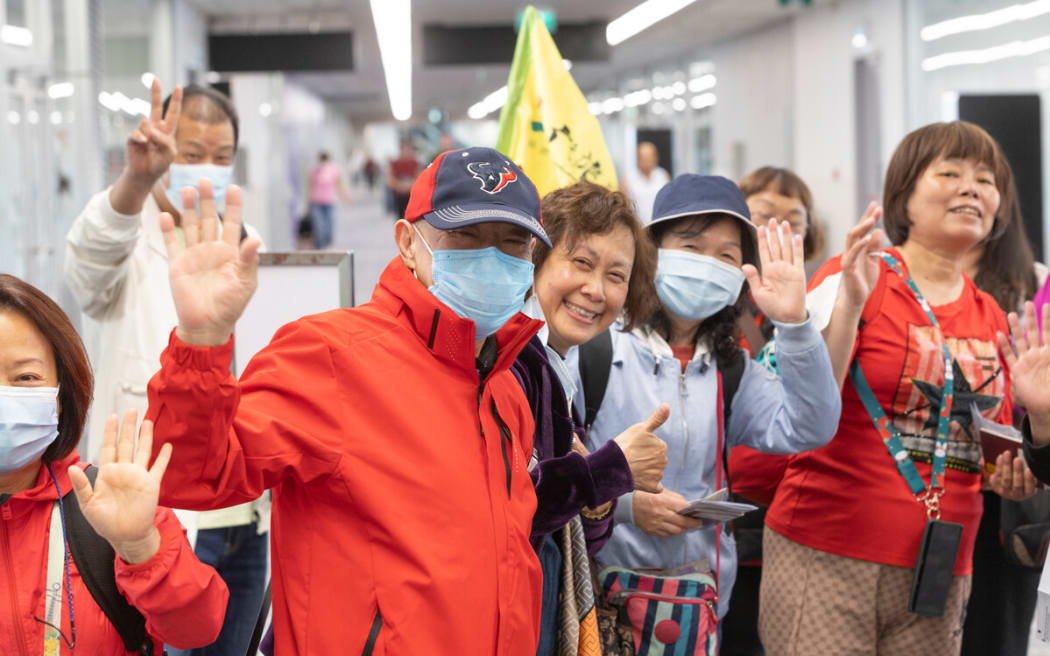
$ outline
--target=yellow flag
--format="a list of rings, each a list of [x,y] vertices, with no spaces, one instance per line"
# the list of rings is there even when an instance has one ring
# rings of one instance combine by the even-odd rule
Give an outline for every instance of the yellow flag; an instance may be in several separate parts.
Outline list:
[[[564,65],[563,60],[538,11],[530,5],[524,12],[508,82],[508,99],[500,115],[499,136],[496,148],[516,162],[534,183],[541,197],[554,190],[581,180],[590,181],[614,190],[618,188],[617,177],[597,120],[589,111],[586,100]]]

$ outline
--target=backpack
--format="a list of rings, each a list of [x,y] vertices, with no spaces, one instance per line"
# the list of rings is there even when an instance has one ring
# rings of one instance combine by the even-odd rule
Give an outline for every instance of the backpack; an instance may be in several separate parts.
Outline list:
[[[127,652],[150,656],[154,655],[154,646],[146,631],[146,621],[142,614],[129,604],[117,588],[114,569],[115,553],[110,544],[95,532],[79,507],[75,493],[71,490],[62,497],[66,523],[66,534],[69,550],[84,583],[94,600],[120,635]],[[93,486],[98,476],[98,467],[89,465],[84,471]]]
[[[585,412],[584,425],[588,433],[596,418],[604,397],[609,380],[613,354],[610,328],[579,347],[579,360],[578,365],[585,402]],[[728,430],[732,402],[742,378],[746,362],[741,350],[730,364],[716,360],[716,366],[722,377],[722,392],[723,422],[724,430]],[[728,450],[727,441],[723,440],[722,456],[724,469],[727,473],[726,486],[731,489],[728,477]]]

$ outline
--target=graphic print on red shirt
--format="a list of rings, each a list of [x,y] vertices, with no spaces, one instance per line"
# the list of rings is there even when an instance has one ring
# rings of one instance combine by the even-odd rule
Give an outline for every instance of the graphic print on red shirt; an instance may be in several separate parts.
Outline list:
[[[913,568],[927,517],[924,507],[912,495],[848,378],[842,391],[842,414],[835,438],[824,448],[792,456],[766,519],[769,527],[787,538],[813,548],[848,557],[902,567]],[[996,332],[1007,332],[1005,317],[994,300],[967,279],[959,299],[933,308],[951,354],[955,379],[942,510],[944,520],[963,524],[965,530],[953,573],[961,576],[971,572],[974,540],[982,509],[979,443],[972,437],[971,403],[987,418],[1009,424],[1012,410],[1007,371],[996,350]],[[929,319],[902,278],[880,262],[880,278],[863,311],[854,353],[879,403],[901,434],[902,441],[924,482],[929,483],[944,376],[944,359]],[[841,278],[840,257],[827,262],[812,278],[806,304],[817,329],[827,325]]]
[[[947,341],[952,360],[955,383],[946,467],[971,474],[980,474],[981,444],[972,430],[971,405],[975,405],[983,414],[995,413],[1007,391],[995,343],[990,340],[948,337]],[[909,323],[906,354],[890,416],[913,460],[931,465],[944,381],[943,360],[932,326],[920,326]]]

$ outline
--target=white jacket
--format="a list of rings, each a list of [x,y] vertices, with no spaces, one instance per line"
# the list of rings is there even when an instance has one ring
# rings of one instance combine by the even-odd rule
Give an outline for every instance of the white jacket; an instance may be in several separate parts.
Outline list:
[[[85,459],[97,462],[106,419],[111,413],[120,416],[128,409],[137,409],[141,420],[147,408],[146,385],[159,368],[159,357],[178,321],[169,284],[167,253],[159,223],[160,209],[151,192],[139,215],[126,215],[116,212],[109,201],[110,187],[93,196],[73,224],[67,236],[65,264],[65,279],[84,314],[85,341],[95,377],[94,398],[87,431],[79,448]],[[254,228],[245,226],[249,236],[260,237]],[[240,511],[251,517],[251,507]]]

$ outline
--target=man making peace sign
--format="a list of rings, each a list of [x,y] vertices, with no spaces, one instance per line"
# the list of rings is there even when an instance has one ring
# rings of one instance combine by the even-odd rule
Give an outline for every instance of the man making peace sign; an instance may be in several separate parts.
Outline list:
[[[178,87],[163,103],[160,82],[154,78],[151,88],[151,111],[127,137],[127,166],[113,185],[93,196],[68,232],[64,277],[86,316],[84,331],[96,378],[95,395],[83,455],[98,463],[99,440],[107,417],[132,408],[145,415],[147,382],[155,371],[170,328],[177,320],[169,289],[167,253],[160,227],[160,212],[170,213],[176,226],[181,226],[179,188],[205,178],[212,182],[220,213],[225,208],[225,191],[230,183],[238,140],[238,118],[229,98],[209,87],[191,85],[184,90]],[[257,532],[253,503],[246,504],[196,517],[179,512],[182,521],[197,529],[196,552],[200,559],[218,569],[232,591],[224,629],[215,647],[223,653],[245,652],[264,593],[267,537]],[[259,235],[253,228],[238,229],[237,238]],[[227,542],[232,544],[232,554],[225,554]]]

